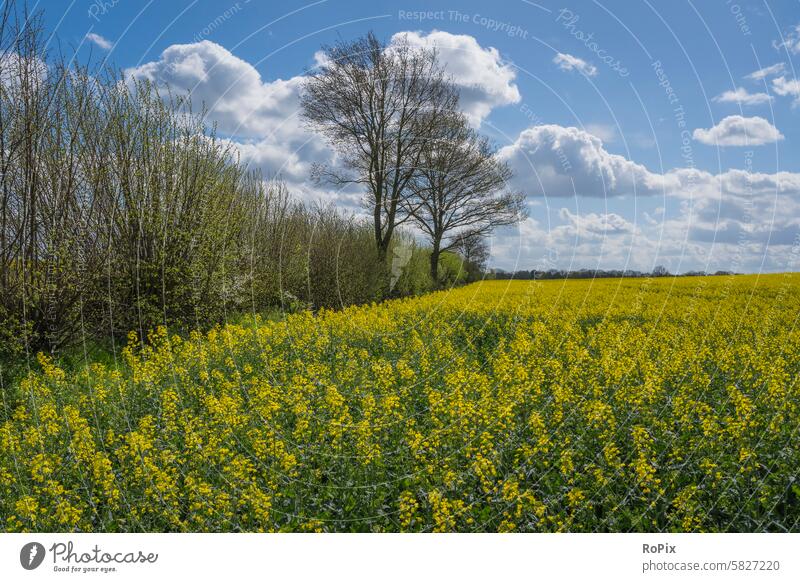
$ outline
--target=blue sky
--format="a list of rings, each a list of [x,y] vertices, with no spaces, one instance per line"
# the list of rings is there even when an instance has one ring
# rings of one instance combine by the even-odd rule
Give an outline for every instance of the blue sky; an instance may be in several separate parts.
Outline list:
[[[731,269],[746,272],[796,270],[800,224],[800,89],[796,74],[800,53],[800,2],[716,1],[503,1],[491,3],[464,0],[443,2],[332,0],[313,2],[206,1],[52,0],[37,3],[67,54],[77,48],[79,60],[106,61],[131,75],[150,78],[212,104],[210,116],[250,162],[270,173],[280,172],[300,197],[335,201],[344,208],[356,208],[358,192],[329,192],[305,181],[310,162],[333,160],[324,143],[300,127],[296,114],[303,73],[315,65],[315,54],[325,42],[358,37],[371,29],[388,41],[405,32],[415,44],[438,47],[455,81],[463,87],[465,111],[481,131],[491,136],[517,175],[511,185],[528,193],[530,218],[518,228],[501,231],[493,238],[493,265],[505,268],[589,267],[649,269],[660,263],[675,271]]]

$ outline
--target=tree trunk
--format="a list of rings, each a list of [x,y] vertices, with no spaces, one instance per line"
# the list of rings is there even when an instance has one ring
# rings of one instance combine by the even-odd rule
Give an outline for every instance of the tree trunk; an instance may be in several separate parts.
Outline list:
[[[383,247],[382,224],[381,209],[380,204],[376,202],[373,211],[373,218],[374,234],[376,246],[381,257],[385,259],[385,250]]]
[[[440,246],[437,241],[433,246],[430,257],[430,274],[433,281],[434,285],[438,285],[438,265],[440,254]]]

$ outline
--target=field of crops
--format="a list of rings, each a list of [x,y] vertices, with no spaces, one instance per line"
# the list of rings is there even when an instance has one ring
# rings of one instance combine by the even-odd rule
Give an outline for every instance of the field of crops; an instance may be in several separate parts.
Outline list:
[[[800,531],[800,387],[796,378],[800,367],[800,275],[760,276],[533,282],[487,282],[417,298],[331,312],[294,314],[281,321],[221,328],[182,339],[157,329],[144,343],[133,336],[113,367],[92,364],[68,374],[45,357],[18,386],[4,388],[4,417],[0,418],[0,531]]]

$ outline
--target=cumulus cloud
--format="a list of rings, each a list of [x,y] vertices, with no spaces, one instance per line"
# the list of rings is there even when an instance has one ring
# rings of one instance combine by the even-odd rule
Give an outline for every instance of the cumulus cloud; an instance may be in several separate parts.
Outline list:
[[[249,63],[235,56],[223,47],[210,41],[205,40],[197,43],[170,46],[163,52],[158,60],[127,70],[126,74],[131,77],[148,79],[160,85],[167,85],[174,90],[190,93],[195,104],[204,103],[208,110],[208,116],[216,122],[221,132],[244,137],[257,137],[273,132],[278,128],[284,134],[290,125],[296,131],[298,124],[291,121],[297,114],[302,77],[265,82],[258,71]]]
[[[598,71],[595,66],[578,57],[564,53],[559,53],[554,57],[553,62],[562,70],[569,71],[576,70],[587,76],[596,76]]]
[[[540,125],[523,130],[512,144],[500,149],[498,154],[514,170],[513,186],[534,197],[561,198],[579,196],[590,198],[612,198],[630,196],[651,196],[668,197],[678,200],[692,200],[714,198],[723,193],[728,199],[737,198],[787,196],[800,198],[800,174],[786,171],[770,174],[731,169],[717,175],[694,168],[676,168],[663,173],[652,172],[644,166],[619,155],[608,152],[598,138],[578,128],[555,125]]]
[[[642,215],[647,225],[655,226],[661,223],[661,218],[659,217],[663,215],[663,207],[659,207],[651,213],[646,211],[642,211]]]
[[[740,87],[735,90],[728,90],[713,98],[713,101],[727,103],[736,103],[747,106],[758,105],[766,103],[772,100],[771,96],[765,93],[750,93],[744,88]]]
[[[85,38],[88,41],[96,45],[104,50],[109,50],[113,47],[113,43],[100,35],[95,33],[88,33]]]
[[[716,125],[708,129],[699,128],[694,130],[693,135],[694,139],[706,145],[725,146],[757,146],[782,140],[784,137],[777,128],[776,128],[765,119],[760,117],[743,117],[736,114],[723,119]]]
[[[418,47],[435,48],[447,73],[452,76],[454,83],[459,87],[461,107],[473,125],[478,126],[494,108],[517,103],[522,99],[515,81],[516,75],[514,68],[505,62],[496,48],[481,46],[474,37],[467,35],[458,35],[435,30],[427,34],[416,32],[399,32],[392,37],[391,43],[398,43],[404,40],[411,46]]]
[[[559,217],[566,222],[566,232],[570,237],[591,238],[601,238],[607,236],[616,236],[634,233],[636,229],[634,224],[616,213],[599,213],[573,214],[566,208],[560,208]]]
[[[794,244],[800,234],[800,175],[783,172],[778,174],[752,174],[739,170],[733,170],[718,176],[718,192],[699,197],[690,204],[691,213],[687,212],[672,221],[683,223],[689,240],[702,243],[714,243],[724,245],[736,245],[740,253],[746,254],[748,245],[763,252],[766,245],[780,247]]]
[[[643,212],[644,219],[638,223],[625,215],[631,210],[621,208],[619,212],[582,212],[555,207],[546,223],[542,221],[541,211],[521,225],[516,232],[499,232],[493,239],[493,264],[505,269],[594,268],[652,270],[656,264],[664,264],[673,272],[731,270],[741,272],[797,270],[797,257],[790,251],[800,238],[800,219],[794,218],[800,209],[792,197],[757,197],[753,205],[747,199],[735,198],[728,203],[724,192],[721,197],[701,197],[691,201],[683,201],[676,208],[674,201],[665,217],[660,206],[651,213]],[[790,212],[788,216],[775,215],[776,208]]]
[[[781,62],[758,70],[752,73],[748,74],[745,78],[756,81],[765,79],[765,78],[782,73],[785,68],[785,62]]]
[[[498,154],[514,169],[521,188],[529,194],[559,197],[566,197],[575,195],[593,197],[612,197],[632,194],[649,195],[664,193],[665,177],[654,173],[622,156],[610,153],[603,146],[603,142],[596,136],[574,127],[564,127],[557,125],[538,125],[521,132],[515,142],[501,149]]]
[[[788,79],[784,76],[772,79],[773,91],[780,96],[788,96],[794,99],[793,105],[796,106],[800,105],[800,82],[796,79]]]
[[[47,78],[49,71],[47,63],[38,57],[23,57],[15,52],[4,52],[0,51],[0,84],[9,90],[17,91],[20,87],[20,80],[30,75],[35,76],[41,83]]]

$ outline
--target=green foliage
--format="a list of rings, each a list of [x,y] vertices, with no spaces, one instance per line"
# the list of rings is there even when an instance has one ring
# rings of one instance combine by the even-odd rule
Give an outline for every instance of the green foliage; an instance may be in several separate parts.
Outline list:
[[[452,252],[442,252],[439,258],[439,285],[443,287],[450,287],[463,284],[467,281],[468,274],[462,258],[458,255]]]
[[[457,254],[449,251],[441,253],[439,257],[438,284],[433,283],[430,272],[430,263],[431,249],[426,246],[421,246],[415,243],[402,242],[401,244],[410,244],[411,252],[409,260],[403,264],[399,278],[394,288],[395,296],[411,296],[418,295],[437,289],[462,285],[468,282],[470,273],[463,259]],[[391,255],[389,262],[391,266],[393,258]],[[394,252],[396,258],[399,252]]]
[[[430,274],[429,264],[430,250],[417,244],[410,236],[401,236],[396,237],[388,261],[389,274],[396,278],[392,292],[394,296],[413,296],[425,293],[433,289],[433,284]]]
[[[306,293],[302,294],[314,308],[337,308],[374,301],[380,297],[384,272],[370,227],[340,214],[331,206],[315,208],[306,215],[308,220],[305,242],[308,276]]]
[[[11,396],[10,387],[14,378],[24,369],[25,359],[25,338],[31,331],[31,325],[23,323],[15,314],[9,312],[0,303],[0,384],[3,399],[0,403],[0,409],[4,408]],[[0,418],[3,412],[0,411]]]

